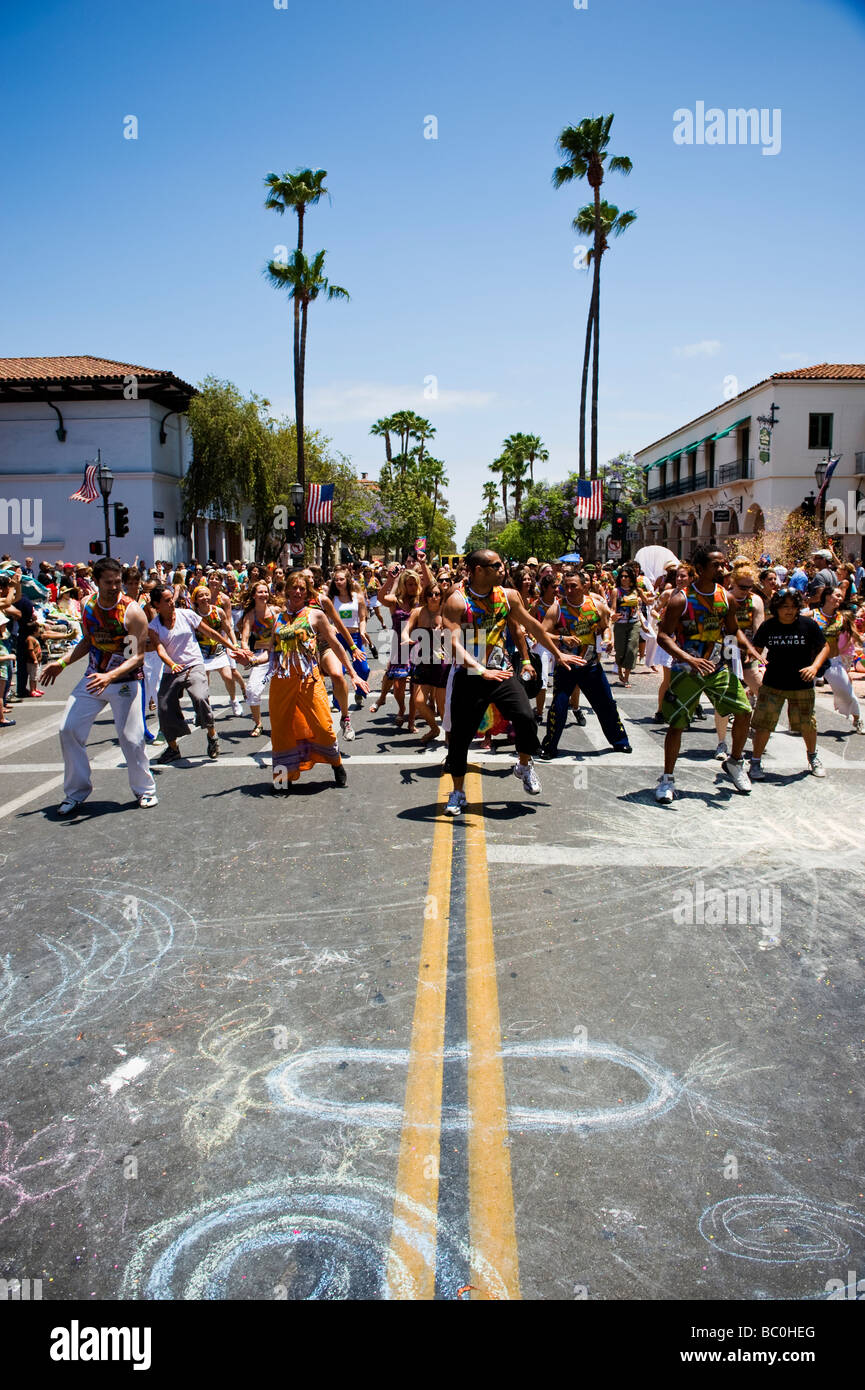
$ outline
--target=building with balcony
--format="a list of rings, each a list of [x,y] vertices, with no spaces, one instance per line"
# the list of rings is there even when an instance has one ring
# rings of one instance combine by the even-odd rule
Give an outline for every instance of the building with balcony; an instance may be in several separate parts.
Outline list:
[[[698,542],[716,545],[733,536],[779,529],[786,517],[817,491],[815,468],[830,455],[842,455],[827,492],[827,502],[837,499],[843,506],[847,529],[839,533],[839,551],[863,553],[863,536],[856,531],[856,497],[865,502],[865,365],[821,365],[775,374],[634,454],[646,473],[649,514],[634,543],[659,543],[687,559]],[[774,403],[776,423],[761,443],[761,417],[771,417]]]

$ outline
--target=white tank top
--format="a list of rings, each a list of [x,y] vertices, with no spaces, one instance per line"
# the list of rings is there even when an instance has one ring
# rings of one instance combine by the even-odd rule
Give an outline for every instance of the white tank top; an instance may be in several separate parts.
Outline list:
[[[343,600],[335,597],[332,601],[337,613],[349,631],[354,632],[359,629],[359,595],[354,591],[349,599]]]

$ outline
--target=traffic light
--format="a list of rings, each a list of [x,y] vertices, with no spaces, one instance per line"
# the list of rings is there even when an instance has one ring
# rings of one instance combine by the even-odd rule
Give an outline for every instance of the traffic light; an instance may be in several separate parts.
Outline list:
[[[303,540],[304,528],[302,520],[297,517],[288,517],[287,524],[286,539],[288,543],[299,543]]]
[[[129,533],[128,508],[124,505],[117,502],[114,506],[114,518],[115,522],[114,533],[117,538],[125,537]]]
[[[99,541],[93,541],[89,543],[89,553],[93,555],[102,555],[103,551],[103,542]]]
[[[626,529],[626,516],[624,510],[620,508],[616,508],[613,512],[611,532],[611,539],[618,540],[624,540]]]
[[[816,514],[816,499],[812,491],[803,501],[800,510],[804,518],[814,518]]]

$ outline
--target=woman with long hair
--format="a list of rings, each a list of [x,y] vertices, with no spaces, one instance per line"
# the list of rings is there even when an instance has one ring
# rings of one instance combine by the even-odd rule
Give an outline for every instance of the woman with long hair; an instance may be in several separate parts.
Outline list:
[[[355,672],[363,681],[369,682],[370,669],[363,652],[368,641],[367,630],[367,605],[362,586],[355,580],[346,566],[340,565],[333,572],[328,591],[328,595],[348,634],[348,641],[338,632],[339,641],[350,655]],[[364,694],[356,689],[355,696],[355,709],[362,709],[364,700]]]
[[[444,632],[441,615],[443,591],[437,580],[425,585],[419,606],[413,609],[406,630],[406,638],[412,639],[412,655],[421,657],[412,666],[411,705],[411,728],[418,714],[426,720],[430,730],[420,739],[424,745],[436,740],[440,732],[439,720],[444,716],[445,695],[450,667],[443,644]]]
[[[641,597],[637,585],[637,573],[632,567],[624,566],[619,573],[612,612],[612,620],[615,655],[619,681],[623,688],[629,688],[631,672],[637,661],[640,637],[640,617],[639,612]]]
[[[855,694],[849,672],[854,650],[857,646],[862,651],[852,614],[843,610],[844,596],[843,584],[824,591],[823,602],[809,614],[822,630],[829,649],[829,660],[820,673],[832,690],[834,707],[837,712],[852,720],[853,732],[865,735],[865,727],[858,698]]]
[[[336,786],[345,787],[347,780],[331,718],[329,700],[318,661],[318,645],[323,642],[342,663],[342,650],[336,632],[315,600],[316,592],[312,581],[304,572],[294,571],[286,582],[286,610],[278,615],[267,643],[270,681],[269,705],[271,722],[273,787],[275,792],[288,792],[303,772],[320,763],[332,766]],[[349,666],[347,675],[356,689],[364,691],[369,688]]]
[[[410,664],[405,633],[413,608],[417,606],[421,590],[420,576],[414,569],[404,569],[398,565],[393,566],[390,574],[378,591],[379,602],[390,610],[394,629],[392,641],[391,660],[386,669],[378,699],[370,708],[370,713],[376,713],[382,708],[392,687],[399,711],[396,719],[397,728],[401,729],[406,721],[405,697],[406,681],[410,674]]]
[[[270,657],[270,640],[280,610],[270,602],[270,594],[267,582],[260,579],[249,587],[248,594],[241,616],[240,645],[253,655],[247,682],[247,700],[253,723],[251,737],[259,737],[263,733],[261,722],[261,700],[267,680]]]

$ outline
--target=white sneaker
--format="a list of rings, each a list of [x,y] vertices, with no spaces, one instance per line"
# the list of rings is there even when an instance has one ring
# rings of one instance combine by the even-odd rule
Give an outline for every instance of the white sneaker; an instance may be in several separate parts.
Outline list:
[[[531,758],[527,765],[522,766],[518,763],[514,768],[514,774],[520,778],[526,791],[533,795],[539,794],[542,790],[540,782],[535,771]]]
[[[865,719],[861,717],[853,720],[853,733],[865,735]]]
[[[743,759],[735,760],[731,758],[726,758],[722,765],[724,770],[738,791],[743,794],[749,794],[752,788],[750,779]]]
[[[138,805],[144,809],[148,809],[158,805],[158,797],[154,794],[143,794],[139,799]]]
[[[67,799],[58,807],[57,814],[61,817],[68,817],[76,813],[79,807],[80,803],[71,799]]]
[[[658,803],[670,803],[674,800],[675,792],[675,781],[673,775],[664,773],[659,779],[655,791],[655,798]]]
[[[244,712],[242,703],[238,700],[234,700],[231,704],[231,711],[234,716],[242,716]]]
[[[826,774],[825,767],[817,752],[813,756],[809,756],[809,767],[811,774],[819,778],[825,778]]]
[[[454,816],[461,814],[467,803],[467,799],[464,792],[455,790],[450,795],[444,813]]]
[[[718,744],[714,755],[715,759],[723,760],[727,758],[729,754],[729,749],[727,743],[721,740]]]
[[[355,739],[355,732],[352,726],[350,716],[345,714],[340,721],[340,725],[343,736],[347,742]]]

